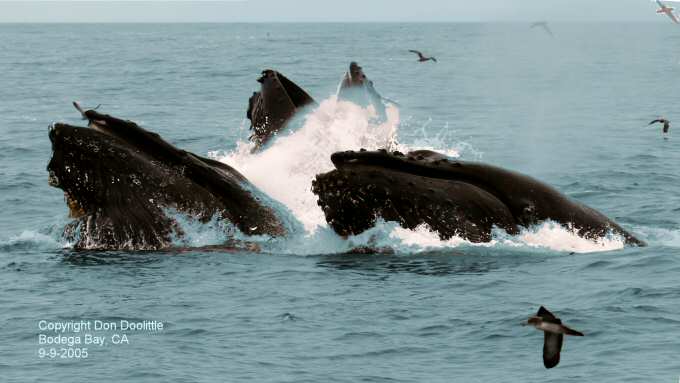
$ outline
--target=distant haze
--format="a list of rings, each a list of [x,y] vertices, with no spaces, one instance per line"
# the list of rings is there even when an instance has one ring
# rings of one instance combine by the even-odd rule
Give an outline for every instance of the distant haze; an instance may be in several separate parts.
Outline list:
[[[529,21],[538,20],[561,21],[605,21],[612,22],[649,21],[670,22],[654,12],[656,5],[650,1],[638,0],[597,1],[589,0],[363,0],[255,0],[187,1],[0,1],[0,22],[297,22],[331,22],[335,21],[362,22],[463,22],[486,21]]]

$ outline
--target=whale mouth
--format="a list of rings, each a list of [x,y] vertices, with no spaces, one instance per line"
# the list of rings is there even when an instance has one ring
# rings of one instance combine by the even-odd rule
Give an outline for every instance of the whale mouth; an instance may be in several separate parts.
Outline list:
[[[404,227],[412,230],[425,223],[444,240],[459,235],[473,242],[487,242],[491,240],[492,227],[496,226],[511,234],[518,233],[517,223],[508,207],[494,195],[476,185],[456,179],[456,174],[450,170],[462,166],[458,161],[434,152],[421,151],[408,153],[363,150],[358,152],[350,151],[333,153],[331,159],[336,169],[330,172],[318,175],[313,183],[313,190],[330,226],[341,235],[356,235],[374,226],[378,218],[397,222]]]
[[[399,223],[403,227],[410,229],[426,224],[444,240],[456,236],[475,242],[489,242],[494,228],[502,229],[513,236],[521,230],[546,221],[556,222],[584,238],[596,240],[610,234],[621,235],[629,245],[645,244],[598,211],[569,198],[547,184],[522,174],[483,163],[462,161],[426,150],[403,153],[397,152],[360,150],[333,153],[331,159],[336,169],[317,176],[313,182],[314,192],[330,226],[340,235],[356,235],[373,227],[378,218]]]
[[[262,71],[262,76],[257,81],[262,84],[272,80],[274,87],[281,90],[283,94],[278,97],[285,95],[286,97],[295,108],[300,108],[314,102],[312,98],[301,88],[292,81],[280,73],[270,69]]]
[[[177,229],[174,212],[205,223],[213,218],[222,219],[238,228],[243,234],[280,236],[286,233],[287,229],[273,208],[263,203],[257,190],[238,172],[226,164],[198,156],[177,148],[165,141],[157,134],[146,130],[131,122],[89,110],[82,113],[90,122],[86,128],[56,122],[50,126],[48,133],[52,148],[52,156],[47,167],[49,185],[63,190],[70,217],[79,221],[86,231],[75,248],[106,249],[153,250],[169,246]]]
[[[246,117],[250,120],[252,133],[249,139],[255,144],[255,150],[260,148],[286,127],[294,115],[302,108],[316,103],[312,97],[292,81],[277,71],[268,69],[262,72],[262,76],[257,80],[260,84],[260,91],[254,93],[249,99]]]

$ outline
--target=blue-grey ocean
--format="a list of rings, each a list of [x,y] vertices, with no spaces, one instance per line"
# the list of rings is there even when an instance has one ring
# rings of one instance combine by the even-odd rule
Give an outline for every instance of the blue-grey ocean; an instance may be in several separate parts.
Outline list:
[[[649,24],[553,24],[554,37],[527,24],[108,24],[0,24],[0,382],[677,382],[680,374],[680,138],[673,124],[666,140],[651,120],[663,115],[680,126],[680,30],[665,19]],[[207,249],[226,240],[219,224],[201,225],[179,216],[189,237],[178,241],[177,250],[154,253],[74,251],[61,235],[69,216],[62,191],[48,186],[46,166],[52,154],[47,126],[56,120],[85,126],[71,104],[73,100],[118,117],[133,120],[181,148],[229,162],[300,221],[300,233],[283,241],[260,239],[261,253]],[[336,150],[382,147],[388,143],[407,149],[428,148],[530,174],[610,217],[648,243],[648,247],[626,247],[615,236],[589,242],[550,222],[524,231],[515,238],[497,232],[489,245],[472,244],[460,239],[441,241],[425,227],[410,232],[386,221],[364,236],[342,239],[329,230],[310,190],[312,175],[332,169],[328,156]],[[248,154],[246,108],[262,69],[278,70],[314,96],[320,106],[297,119],[270,148],[257,155]],[[89,346],[87,359],[41,356],[39,340],[41,322],[83,321],[163,321],[164,330],[128,332],[129,344],[105,344]],[[382,95],[394,101],[385,124],[374,123],[369,110],[335,99],[338,84],[351,61],[357,61]],[[542,364],[543,333],[520,324],[542,304],[587,336],[566,338],[560,364],[549,371]],[[395,254],[347,255],[349,249],[369,243],[394,249]],[[419,63],[409,49],[418,49],[436,57],[438,62]]]

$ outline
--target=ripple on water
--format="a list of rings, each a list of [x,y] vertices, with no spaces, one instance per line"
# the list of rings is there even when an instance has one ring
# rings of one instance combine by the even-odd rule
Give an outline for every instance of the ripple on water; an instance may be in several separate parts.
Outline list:
[[[347,332],[341,335],[334,338],[333,341],[365,341],[369,339],[374,338],[378,339],[387,337],[386,335],[378,332],[370,331],[362,331],[356,332]]]

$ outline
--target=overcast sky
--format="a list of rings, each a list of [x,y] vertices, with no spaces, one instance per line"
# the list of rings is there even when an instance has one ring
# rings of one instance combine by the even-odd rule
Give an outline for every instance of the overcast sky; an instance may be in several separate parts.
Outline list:
[[[239,0],[191,1],[106,1],[102,0],[80,1],[12,1],[0,0],[0,22],[229,22],[360,21],[410,21],[414,22],[437,21],[443,22],[490,21],[531,21],[536,20],[563,21],[655,21],[664,16],[655,14],[655,4],[647,0],[467,0]]]

